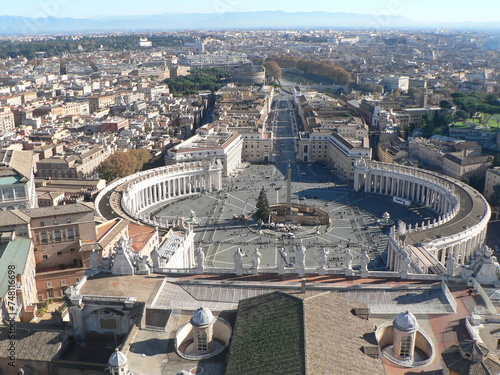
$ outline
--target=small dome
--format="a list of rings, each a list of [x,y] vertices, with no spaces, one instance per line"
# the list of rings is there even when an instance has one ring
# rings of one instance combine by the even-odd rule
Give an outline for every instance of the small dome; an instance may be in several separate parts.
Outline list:
[[[406,312],[398,315],[394,321],[393,324],[394,327],[402,331],[408,331],[415,330],[418,328],[418,324],[417,320],[414,315],[410,312]]]
[[[209,308],[201,307],[194,312],[192,317],[190,321],[193,326],[202,327],[209,326],[213,324],[215,320],[215,318]]]
[[[108,361],[109,366],[114,367],[119,367],[123,366],[127,364],[127,358],[125,354],[117,349],[113,352]]]

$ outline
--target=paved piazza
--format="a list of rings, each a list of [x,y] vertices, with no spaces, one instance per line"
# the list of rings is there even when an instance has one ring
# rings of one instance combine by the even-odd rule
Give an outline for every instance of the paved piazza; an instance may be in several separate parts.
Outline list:
[[[208,193],[182,199],[167,206],[156,212],[156,216],[169,220],[190,216],[191,210],[195,210],[199,223],[194,225],[196,246],[202,246],[206,255],[206,265],[221,268],[233,268],[232,256],[237,248],[241,247],[245,251],[244,266],[249,267],[252,262],[251,254],[257,246],[262,255],[261,266],[276,266],[277,248],[284,246],[289,262],[293,264],[297,246],[302,242],[307,248],[306,267],[317,267],[318,252],[323,246],[329,253],[329,268],[343,268],[345,249],[349,248],[354,255],[353,265],[359,265],[357,259],[364,249],[368,250],[371,260],[369,270],[384,270],[389,228],[382,228],[377,222],[386,210],[396,223],[400,218],[409,224],[420,223],[424,220],[433,219],[437,216],[430,210],[422,207],[405,207],[392,202],[389,197],[353,191],[351,184],[346,184],[339,180],[324,166],[313,164],[292,164],[292,202],[318,206],[329,213],[331,221],[330,226],[301,226],[295,233],[295,238],[290,238],[287,231],[264,230],[260,233],[255,218],[251,215],[255,210],[256,201],[262,187],[266,188],[269,204],[286,203],[286,171],[288,163],[282,162],[277,164],[259,165],[247,165],[238,176],[225,178],[223,182],[224,191]],[[233,218],[245,214],[248,218],[247,222]]]

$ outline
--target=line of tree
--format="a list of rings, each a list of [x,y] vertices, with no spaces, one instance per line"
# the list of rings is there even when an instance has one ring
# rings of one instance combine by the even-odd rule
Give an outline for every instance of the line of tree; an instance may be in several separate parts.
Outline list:
[[[207,69],[192,69],[189,76],[180,76],[173,78],[168,78],[163,82],[167,83],[171,91],[175,94],[182,94],[184,95],[197,94],[199,90],[210,90],[211,92],[215,92],[225,85],[231,79],[231,75],[227,72],[221,69],[213,68]]]
[[[483,114],[482,120],[484,124],[487,124],[492,116],[496,114],[500,114],[500,102],[497,95],[491,93],[483,96],[476,92],[468,93],[457,92],[452,94],[453,102],[457,107],[457,116],[463,119],[474,118],[475,114],[479,112]]]
[[[257,220],[262,220],[263,222],[267,222],[269,218],[270,211],[269,210],[269,203],[267,197],[266,191],[265,190],[263,186],[259,194],[256,205],[256,216]]]
[[[134,150],[122,151],[118,151],[111,155],[103,162],[99,166],[97,170],[101,179],[105,179],[108,183],[118,178],[122,178],[142,170],[145,164],[146,164],[152,159],[152,155],[148,150],[142,149],[132,149]]]
[[[278,80],[282,78],[282,70],[280,67],[276,62],[277,61],[268,60],[261,65],[265,68],[266,76],[267,77],[271,78],[273,80]]]
[[[277,56],[269,56],[265,61],[275,61],[280,68],[285,69],[296,69],[303,74],[314,78],[331,80],[334,84],[343,85],[349,83],[351,80],[351,74],[344,69],[335,65],[331,62],[300,58],[292,55],[281,55]]]
[[[111,35],[109,36],[85,36],[77,39],[65,36],[59,36],[44,40],[22,41],[0,41],[0,59],[24,57],[32,61],[36,56],[36,52],[45,52],[45,57],[53,57],[82,52],[92,52],[102,49],[115,51],[132,50],[137,50],[141,48],[139,45],[139,35]],[[188,38],[172,35],[154,35],[147,38],[152,41],[154,46],[165,46],[172,47],[181,45],[192,40]]]

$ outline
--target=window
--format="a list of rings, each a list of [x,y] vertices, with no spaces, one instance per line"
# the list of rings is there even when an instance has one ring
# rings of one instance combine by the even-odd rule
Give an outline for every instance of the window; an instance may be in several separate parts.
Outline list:
[[[404,336],[401,338],[400,357],[408,357],[410,356],[411,342],[411,336]]]
[[[59,251],[58,250],[57,255],[62,255],[62,253],[63,252]]]
[[[80,278],[76,277],[78,278],[75,278],[75,283],[76,283],[80,282]]]
[[[61,285],[61,286],[65,286],[66,285],[66,281],[67,280],[63,279],[60,281]]]
[[[72,228],[68,228],[67,232],[69,240],[70,239],[74,239],[74,229]]]
[[[41,222],[40,223],[41,228],[42,227],[46,226],[45,225],[43,221]]]
[[[52,288],[52,282],[51,281],[47,281],[46,284],[47,288]]]
[[[75,248],[70,248],[70,252],[74,252],[75,250]]]
[[[67,223],[71,223],[71,218],[68,218],[67,221]]]
[[[60,230],[55,230],[55,240],[57,241],[61,241],[61,234]]]
[[[58,224],[58,220],[54,220],[54,225],[57,225]]]
[[[41,238],[42,242],[47,242],[47,233],[43,231],[42,233],[41,231]]]
[[[116,330],[117,328],[117,320],[114,318],[101,318],[100,321],[100,325],[101,329],[108,330]]]
[[[208,348],[207,335],[206,331],[202,331],[198,330],[196,333],[197,351],[200,352],[204,352],[208,351]]]
[[[48,259],[48,255],[43,255],[43,259],[46,260],[44,259]]]

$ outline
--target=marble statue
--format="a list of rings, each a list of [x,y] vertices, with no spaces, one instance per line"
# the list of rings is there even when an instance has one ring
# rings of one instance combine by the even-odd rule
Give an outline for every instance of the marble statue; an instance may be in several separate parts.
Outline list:
[[[252,265],[251,269],[255,274],[259,272],[258,271],[260,264],[262,256],[258,248],[255,248],[254,252],[252,255],[253,259],[252,261]]]
[[[134,275],[134,267],[132,263],[128,253],[130,248],[131,241],[126,239],[126,238],[122,236],[115,247],[115,251],[113,262],[111,269],[113,275]]]
[[[346,265],[346,269],[350,271],[352,270],[352,265],[353,257],[352,253],[350,249],[346,249],[345,261]]]
[[[278,274],[280,275],[284,275],[285,271],[285,267],[287,266],[287,254],[284,247],[282,247],[282,248],[278,250],[277,260],[278,270]]]
[[[492,284],[499,288],[500,284],[500,268],[493,254],[491,249],[487,246],[483,245],[480,252],[481,256],[475,259],[474,264],[473,270],[474,272],[473,277],[481,284]]]
[[[97,271],[98,266],[99,262],[99,253],[94,249],[93,248],[90,254],[90,269],[93,271]]]
[[[328,252],[324,247],[320,249],[319,254],[317,258],[318,262],[318,267],[319,275],[323,276],[324,274],[325,276],[325,269],[327,264],[328,258]]]
[[[160,268],[160,256],[158,250],[158,246],[154,246],[153,250],[151,251],[150,256],[152,260],[153,266],[153,268]]]
[[[370,261],[370,258],[366,250],[363,250],[363,252],[360,258],[361,266],[361,272],[363,273],[367,273],[368,271],[368,265]]]
[[[456,263],[456,259],[452,256],[449,256],[446,260],[446,274],[449,276],[453,276],[454,274],[455,267]]]
[[[401,268],[400,270],[401,274],[407,275],[410,267],[411,260],[407,252],[405,250],[401,262]]]
[[[112,259],[108,257],[103,257],[101,260],[100,265],[101,269],[105,272],[107,271],[108,273],[111,269],[112,265]]]
[[[406,232],[406,225],[404,221],[400,220],[398,222],[398,234],[401,235],[405,234]]]
[[[137,257],[136,262],[136,271],[135,273],[139,275],[149,275],[150,273],[150,268],[148,264],[148,257],[149,256],[145,255],[141,257]]]
[[[303,242],[301,239],[301,243],[297,250],[296,262],[297,262],[296,266],[298,270],[298,274],[301,275],[301,276],[305,274],[305,268],[306,252],[306,248],[303,244]]]
[[[244,253],[241,248],[237,248],[236,252],[234,253],[233,258],[234,266],[236,275],[239,276],[243,275],[243,263],[242,258],[244,255]]]
[[[196,255],[197,263],[197,271],[202,273],[204,272],[204,268],[205,254],[202,248],[203,247],[198,247],[195,254]]]

